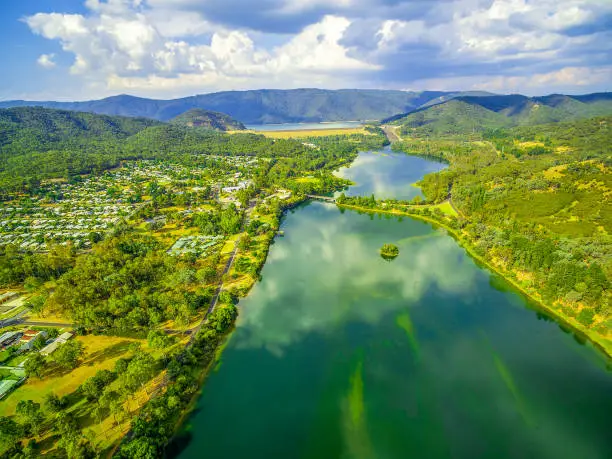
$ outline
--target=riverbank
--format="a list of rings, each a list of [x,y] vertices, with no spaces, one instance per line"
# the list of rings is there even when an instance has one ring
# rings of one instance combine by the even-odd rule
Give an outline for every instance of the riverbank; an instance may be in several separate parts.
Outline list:
[[[562,312],[545,303],[538,291],[523,286],[512,277],[512,273],[500,267],[495,265],[478,254],[471,241],[461,235],[459,231],[451,227],[445,222],[426,215],[396,210],[373,209],[354,205],[335,203],[340,208],[345,208],[368,213],[376,213],[400,216],[408,216],[437,225],[445,229],[473,259],[491,271],[498,275],[511,285],[539,308],[546,312],[559,322],[560,325],[568,327],[575,333],[591,342],[595,347],[605,354],[608,358],[612,358],[612,342],[595,333],[569,317]]]

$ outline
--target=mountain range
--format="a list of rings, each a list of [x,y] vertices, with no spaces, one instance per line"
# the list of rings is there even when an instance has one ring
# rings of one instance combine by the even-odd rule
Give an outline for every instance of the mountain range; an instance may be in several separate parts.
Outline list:
[[[96,113],[100,114],[150,118],[163,121],[168,121],[192,109],[201,109],[224,113],[246,124],[288,123],[363,120],[379,120],[401,113],[406,113],[430,104],[439,103],[458,96],[485,96],[491,93],[479,92],[461,92],[427,91],[419,92],[388,90],[363,90],[357,89],[335,90],[312,89],[270,90],[263,90],[219,92],[170,100],[160,100],[143,98],[126,95],[120,95],[98,100],[77,102],[33,101],[16,100],[8,101],[0,101],[0,108],[31,106]]]
[[[517,126],[551,123],[612,114],[612,93],[598,93],[580,96],[570,96],[557,94],[540,97],[528,97],[521,95],[494,95],[486,97],[461,96],[383,120],[383,123],[401,126],[404,133],[415,132],[425,132],[433,134],[458,134],[466,132]]]
[[[181,127],[201,127],[223,131],[244,129],[246,124],[359,120],[382,120],[383,124],[400,125],[403,133],[420,132],[435,134],[453,134],[524,125],[530,125],[564,121],[612,114],[612,92],[573,96],[557,94],[539,97],[529,97],[517,94],[501,95],[479,92],[448,92],[432,91],[418,92],[375,90],[340,90],[296,89],[292,90],[263,90],[222,92],[165,101],[124,96],[84,102],[40,102],[14,101],[0,102],[0,108],[10,106],[34,106],[39,108],[31,111],[14,109],[4,114],[27,123],[33,117],[46,117],[43,107],[81,112],[139,118],[138,124],[166,121]],[[65,112],[54,117],[55,122],[67,117],[73,121],[82,119],[84,115],[71,117]],[[117,123],[109,118],[101,118],[96,121],[87,119],[93,123],[93,130],[100,123]]]

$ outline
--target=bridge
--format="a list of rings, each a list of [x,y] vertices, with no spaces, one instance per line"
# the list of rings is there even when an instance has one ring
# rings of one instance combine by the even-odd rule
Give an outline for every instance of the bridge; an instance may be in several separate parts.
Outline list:
[[[306,197],[317,200],[333,203],[336,203],[336,199],[328,196],[312,195],[308,195],[307,193]]]

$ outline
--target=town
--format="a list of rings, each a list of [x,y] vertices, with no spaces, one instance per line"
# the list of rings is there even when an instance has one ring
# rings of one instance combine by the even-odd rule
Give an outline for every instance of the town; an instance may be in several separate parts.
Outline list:
[[[247,156],[210,156],[193,165],[148,160],[124,161],[119,168],[66,181],[51,181],[42,184],[35,194],[17,196],[0,204],[0,249],[26,256],[52,256],[59,247],[69,257],[79,257],[95,250],[96,245],[122,228],[129,228],[136,236],[152,238],[168,256],[181,259],[197,269],[203,293],[217,290],[217,297],[204,294],[212,306],[246,294],[257,278],[269,245],[278,228],[280,209],[293,201],[293,192],[275,186],[254,192],[254,174],[270,159]],[[51,400],[81,393],[81,388],[101,371],[112,371],[120,360],[136,358],[144,352],[158,358],[162,356],[155,333],[130,333],[128,337],[83,335],[66,314],[50,309],[46,300],[57,287],[54,279],[42,284],[36,283],[0,293],[0,414],[17,413],[26,398],[43,405]],[[91,431],[99,445],[111,444],[124,434],[134,412],[140,409],[153,393],[160,381],[148,374],[146,392],[139,395],[138,402],[122,399],[111,418],[104,417]],[[192,331],[205,318],[210,307],[206,306],[166,322],[161,326],[164,351],[184,348]]]

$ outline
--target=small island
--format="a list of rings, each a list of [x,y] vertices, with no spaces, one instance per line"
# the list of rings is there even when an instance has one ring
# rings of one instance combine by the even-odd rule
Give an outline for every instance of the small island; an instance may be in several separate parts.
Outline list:
[[[399,249],[396,245],[392,244],[385,244],[380,248],[380,253],[381,257],[387,260],[390,260],[396,258],[399,254]]]

